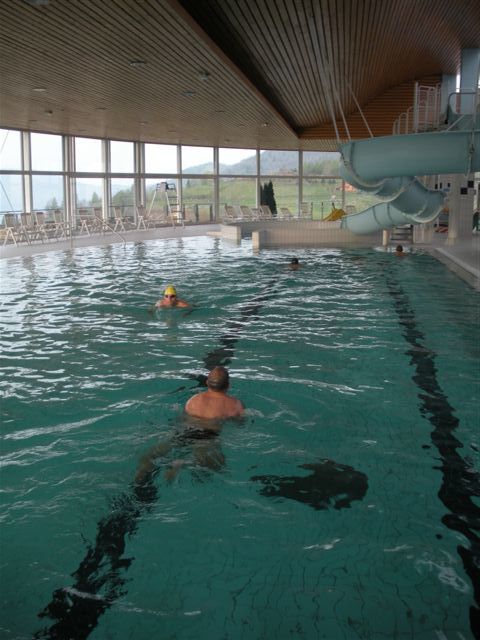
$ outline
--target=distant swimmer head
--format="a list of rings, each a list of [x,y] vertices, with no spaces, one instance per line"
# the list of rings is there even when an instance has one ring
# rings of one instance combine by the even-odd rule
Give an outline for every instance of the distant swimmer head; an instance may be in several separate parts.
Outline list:
[[[403,246],[399,244],[396,248],[396,252],[401,252],[399,253],[403,252]]]
[[[297,257],[294,257],[292,258],[290,263],[293,264],[299,264],[299,261]]]
[[[167,286],[164,292],[164,297],[168,297],[168,298],[172,297],[176,297],[177,293],[177,292],[174,286],[170,285],[168,286]]]
[[[207,388],[218,391],[222,391],[226,390],[229,386],[229,376],[228,372],[226,368],[222,366],[218,366],[211,370],[207,378]]]

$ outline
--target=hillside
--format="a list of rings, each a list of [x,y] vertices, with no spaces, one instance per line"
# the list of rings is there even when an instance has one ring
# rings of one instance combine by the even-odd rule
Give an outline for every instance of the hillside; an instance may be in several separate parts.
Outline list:
[[[260,156],[261,172],[264,175],[283,173],[293,173],[297,168],[298,153],[294,151],[290,152],[263,151]],[[304,152],[304,163],[312,168],[308,172],[313,173],[313,166],[315,166],[315,173],[326,175],[338,175],[339,157],[339,153],[323,152]],[[256,174],[256,156],[253,155],[234,164],[227,165],[223,164],[220,165],[220,173],[236,174],[241,175],[243,174],[252,175]],[[212,173],[213,168],[211,163],[188,167],[186,171],[190,174]]]

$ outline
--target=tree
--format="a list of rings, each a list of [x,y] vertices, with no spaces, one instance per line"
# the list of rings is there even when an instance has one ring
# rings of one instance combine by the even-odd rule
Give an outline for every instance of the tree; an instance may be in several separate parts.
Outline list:
[[[95,192],[93,192],[93,193],[90,200],[90,205],[93,206],[101,206],[102,202],[102,200],[100,196]]]
[[[45,208],[47,210],[56,210],[60,208],[58,203],[55,197],[53,197],[46,203]]]
[[[277,214],[277,208],[275,198],[273,184],[271,180],[260,187],[260,203],[263,205],[268,205],[274,216],[278,215]]]

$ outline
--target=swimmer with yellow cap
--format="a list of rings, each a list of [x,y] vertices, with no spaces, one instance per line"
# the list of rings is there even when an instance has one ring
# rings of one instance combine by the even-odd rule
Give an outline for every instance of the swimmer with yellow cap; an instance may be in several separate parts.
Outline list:
[[[183,308],[191,306],[185,301],[178,299],[176,289],[173,285],[169,285],[165,288],[163,298],[157,301],[155,305],[156,308],[169,307],[179,307]]]

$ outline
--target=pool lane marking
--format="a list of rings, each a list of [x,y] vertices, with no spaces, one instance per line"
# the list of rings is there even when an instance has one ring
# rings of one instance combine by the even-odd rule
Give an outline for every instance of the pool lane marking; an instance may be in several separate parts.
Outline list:
[[[127,536],[133,536],[137,529],[140,516],[152,508],[157,499],[157,490],[153,481],[155,475],[153,471],[142,484],[132,483],[130,493],[123,493],[114,503],[112,512],[100,520],[97,526],[97,533],[94,547],[89,547],[87,553],[77,569],[72,575],[75,579],[75,584],[71,587],[62,587],[55,590],[51,601],[38,616],[58,620],[54,624],[35,633],[33,637],[37,639],[64,640],[68,639],[85,640],[96,627],[100,616],[112,605],[115,600],[126,593],[126,576],[119,573],[126,570],[132,562],[134,558],[122,558],[125,549]],[[230,364],[234,354],[234,348],[245,326],[245,321],[252,319],[259,314],[265,300],[272,296],[280,283],[277,277],[270,281],[258,295],[241,308],[240,319],[229,322],[227,332],[220,337],[221,346],[206,354],[203,359],[206,368],[210,370],[216,366]],[[205,384],[206,376],[191,376],[199,382],[199,386]],[[99,595],[100,589],[105,589],[105,594]]]
[[[470,549],[462,545],[457,545],[457,551],[462,560],[464,568],[472,583],[474,598],[477,606],[470,606],[470,624],[474,637],[480,638],[480,536],[475,532],[480,532],[480,509],[471,499],[480,494],[480,478],[456,451],[464,445],[453,435],[460,422],[454,415],[454,410],[451,406],[437,379],[435,361],[435,353],[426,347],[426,338],[417,325],[415,314],[410,305],[408,296],[391,272],[387,277],[387,285],[405,339],[411,348],[404,353],[411,357],[410,363],[416,368],[412,378],[419,389],[418,397],[421,402],[420,413],[428,419],[434,428],[431,434],[431,440],[441,456],[441,467],[434,467],[442,471],[442,482],[438,495],[450,512],[442,517],[442,523],[449,528],[464,535],[470,543]]]

